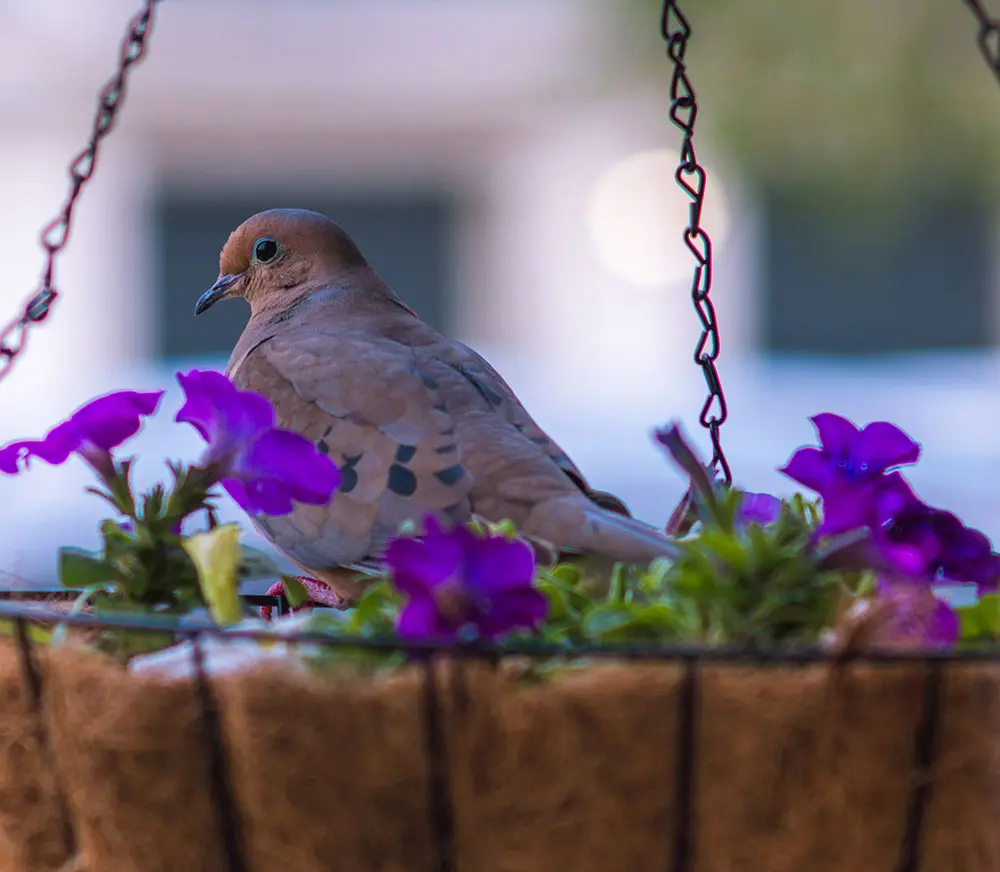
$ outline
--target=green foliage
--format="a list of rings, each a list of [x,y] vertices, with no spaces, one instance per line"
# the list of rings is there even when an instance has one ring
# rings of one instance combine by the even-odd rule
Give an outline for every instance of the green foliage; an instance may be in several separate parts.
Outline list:
[[[975,19],[963,3],[934,0],[846,0],[822,4],[781,0],[688,0],[679,4],[693,29],[685,57],[699,104],[698,129],[731,163],[765,186],[808,191],[845,208],[863,198],[869,208],[859,219],[913,189],[955,190],[992,198],[995,194],[1000,118],[996,83],[977,47]],[[672,69],[658,28],[662,0],[616,0],[618,34],[613,39],[622,76],[638,76],[666,95]]]
[[[282,584],[285,596],[289,605],[293,609],[298,608],[308,602],[308,594],[305,588],[296,578],[285,575],[281,575]]]
[[[731,490],[716,506],[722,523],[704,526],[684,546],[684,555],[671,566],[664,579],[667,587],[693,618],[693,639],[710,642],[763,645],[779,642],[814,642],[833,622],[840,599],[848,593],[848,582],[840,572],[820,570],[811,542],[813,526],[807,512],[785,502],[779,520],[766,528],[752,522],[743,530],[737,530],[734,522],[741,495]]]
[[[996,642],[1000,637],[1000,594],[994,593],[982,596],[975,604],[956,608],[960,623],[960,639],[961,643]]]

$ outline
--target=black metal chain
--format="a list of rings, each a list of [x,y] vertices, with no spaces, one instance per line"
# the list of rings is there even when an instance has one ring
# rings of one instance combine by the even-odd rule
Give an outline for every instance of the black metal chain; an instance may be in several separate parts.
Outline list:
[[[69,164],[70,192],[58,216],[42,229],[40,240],[46,255],[40,286],[24,307],[23,312],[0,330],[0,381],[8,375],[19,355],[24,352],[31,327],[45,320],[59,292],[54,288],[54,274],[57,257],[68,243],[76,203],[84,187],[94,174],[101,143],[112,129],[123,104],[129,69],[144,57],[154,21],[154,8],[160,0],[145,0],[144,8],[132,18],[121,46],[118,70],[100,92],[97,111],[87,145]]]
[[[720,429],[729,414],[716,364],[720,351],[720,338],[715,308],[709,296],[712,276],[712,253],[710,237],[700,224],[706,184],[706,175],[696,156],[693,139],[697,108],[695,93],[688,76],[684,57],[691,29],[675,0],[664,0],[660,31],[666,43],[667,54],[674,66],[670,92],[670,119],[683,133],[680,162],[674,178],[691,200],[689,222],[684,231],[684,241],[696,261],[691,291],[692,301],[702,327],[702,334],[695,348],[694,360],[702,369],[708,388],[708,396],[700,412],[699,423],[709,431],[713,450],[712,465],[718,467],[727,484],[732,484],[731,471],[721,445]]]
[[[980,0],[964,0],[977,19],[979,24],[978,43],[981,53],[999,81],[1000,79],[1000,20],[989,15]]]

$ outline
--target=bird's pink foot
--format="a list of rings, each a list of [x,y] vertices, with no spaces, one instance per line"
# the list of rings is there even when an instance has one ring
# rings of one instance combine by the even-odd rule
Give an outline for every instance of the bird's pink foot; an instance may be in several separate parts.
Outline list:
[[[301,584],[306,591],[308,597],[306,602],[290,611],[295,612],[310,611],[314,605],[321,605],[340,610],[346,609],[349,605],[349,600],[339,595],[328,585],[316,579],[306,576],[295,576],[296,580]],[[280,596],[284,594],[283,582],[279,581],[268,588],[265,594],[271,596]],[[264,620],[271,620],[273,606],[260,606],[260,617]]]

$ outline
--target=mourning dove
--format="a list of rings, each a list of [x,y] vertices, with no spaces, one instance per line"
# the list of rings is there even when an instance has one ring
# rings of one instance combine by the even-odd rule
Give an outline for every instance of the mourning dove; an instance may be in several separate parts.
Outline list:
[[[255,516],[254,525],[296,565],[348,598],[356,596],[341,567],[373,564],[402,523],[431,514],[446,522],[464,522],[476,516],[492,521],[511,519],[525,536],[551,544],[560,550],[643,564],[670,551],[671,541],[656,529],[634,519],[617,498],[592,490],[575,464],[535,422],[500,375],[475,351],[427,326],[372,269],[352,239],[328,217],[306,210],[274,209],[252,216],[231,234],[221,253],[219,278],[197,302],[196,315],[223,299],[241,297],[248,301],[252,315],[228,362],[226,374],[239,388],[258,392],[273,402],[279,426],[302,433],[342,469],[342,484],[329,505],[298,505],[289,516]]]

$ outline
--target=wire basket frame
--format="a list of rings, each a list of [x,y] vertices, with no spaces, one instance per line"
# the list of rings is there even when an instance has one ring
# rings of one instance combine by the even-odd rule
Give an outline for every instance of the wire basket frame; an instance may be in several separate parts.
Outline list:
[[[243,829],[228,770],[226,740],[222,727],[218,700],[205,660],[204,641],[211,638],[231,640],[280,640],[286,644],[400,653],[423,670],[422,701],[431,819],[428,823],[439,860],[438,872],[455,872],[453,836],[454,811],[449,793],[449,763],[442,711],[433,671],[435,662],[445,657],[454,664],[457,682],[463,682],[465,664],[473,661],[497,665],[504,657],[611,660],[679,665],[684,670],[679,699],[676,753],[679,766],[675,785],[664,786],[675,793],[677,829],[669,857],[664,857],[664,869],[687,872],[692,868],[692,848],[697,823],[694,812],[695,766],[700,750],[698,741],[699,677],[703,666],[723,664],[753,668],[783,667],[827,663],[834,669],[858,662],[886,665],[921,662],[927,666],[921,714],[913,733],[912,781],[908,797],[904,834],[899,849],[898,872],[917,872],[920,868],[920,847],[924,821],[932,790],[931,770],[935,761],[940,720],[943,665],[953,662],[999,662],[1000,650],[993,649],[953,653],[888,650],[834,651],[817,647],[759,649],[691,645],[599,644],[568,647],[527,641],[498,644],[452,643],[432,640],[413,642],[390,638],[352,638],[309,632],[288,635],[257,628],[182,627],[177,619],[123,614],[68,614],[49,605],[9,600],[0,602],[0,620],[13,621],[24,689],[39,731],[40,745],[52,761],[51,741],[45,724],[43,678],[29,628],[34,623],[63,623],[75,627],[128,630],[139,633],[172,633],[178,642],[189,641],[201,723],[201,735],[220,840],[225,849],[228,872],[244,872],[248,867]],[[64,794],[58,793],[58,812],[67,848],[70,852],[75,842]],[[253,596],[247,601],[279,605],[278,598]]]

